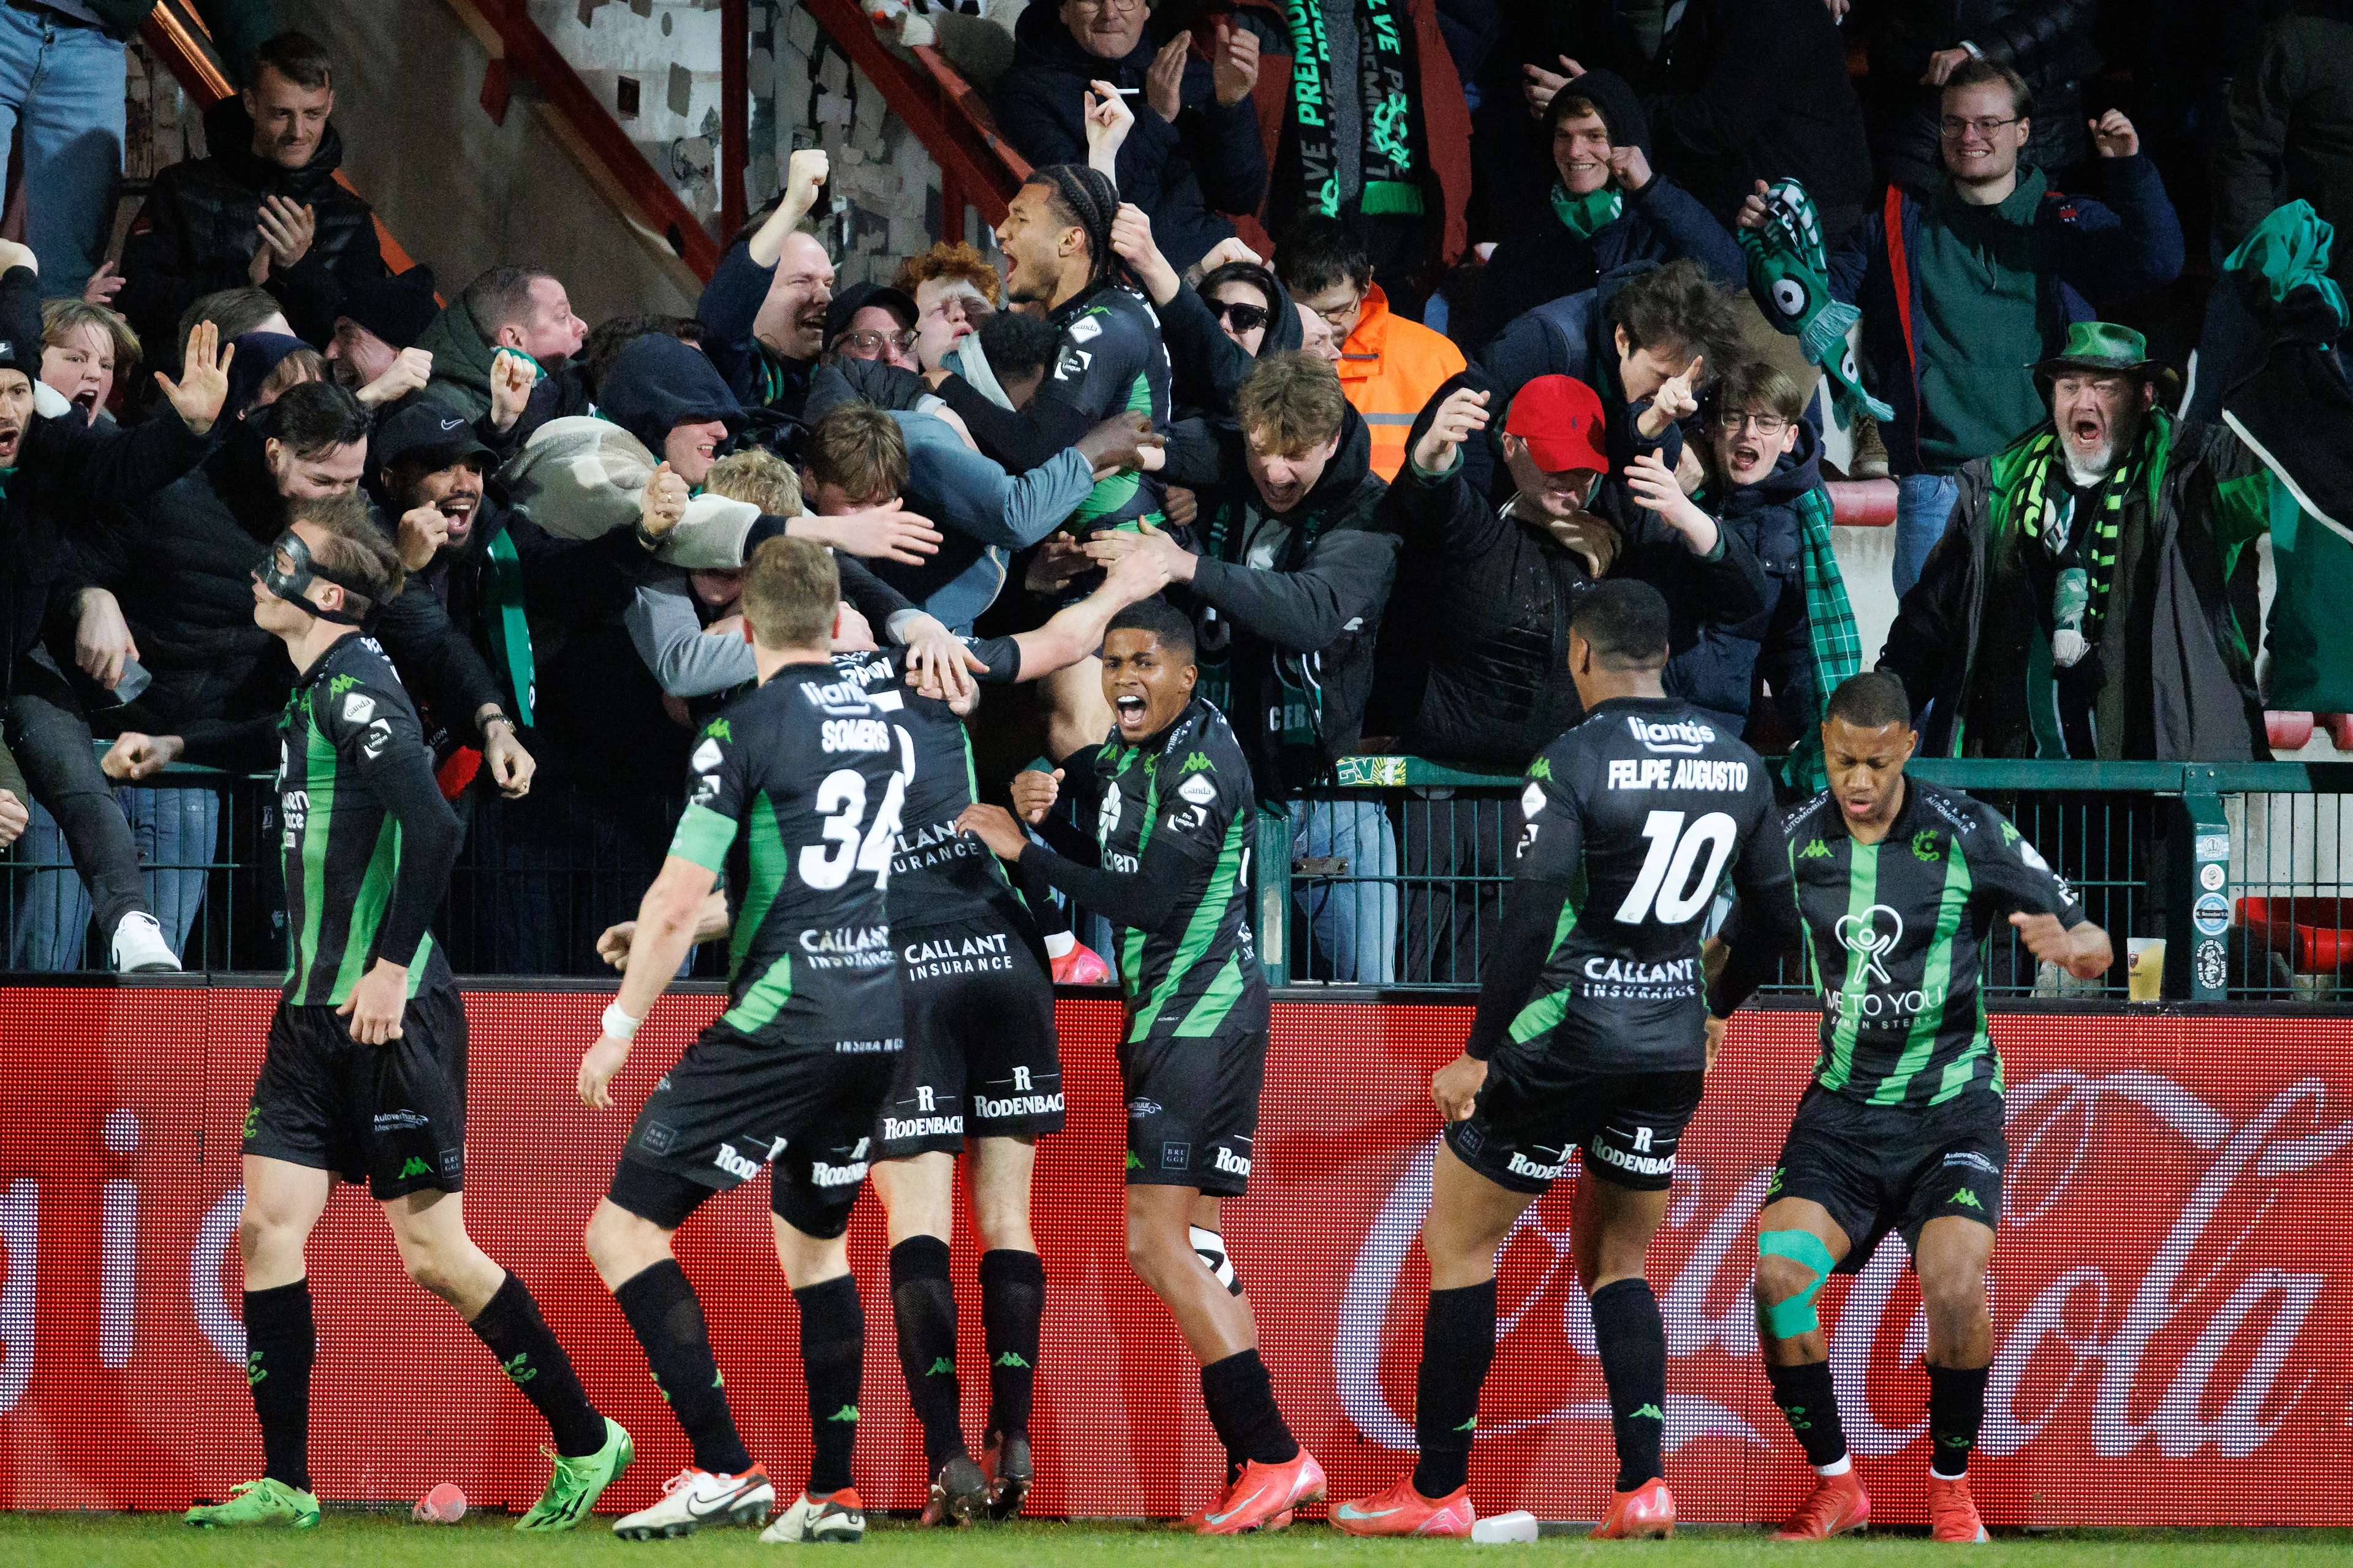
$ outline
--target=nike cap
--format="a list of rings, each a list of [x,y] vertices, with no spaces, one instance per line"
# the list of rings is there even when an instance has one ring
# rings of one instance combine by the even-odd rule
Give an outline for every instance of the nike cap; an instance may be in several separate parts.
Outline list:
[[[380,424],[371,438],[370,467],[381,469],[406,461],[418,463],[427,471],[438,471],[464,460],[477,460],[477,466],[486,471],[497,467],[495,454],[476,437],[472,422],[443,404],[421,397]]]
[[[1605,476],[1610,471],[1601,404],[1592,388],[1565,374],[1549,374],[1529,381],[1512,400],[1504,430],[1525,442],[1536,467],[1548,473],[1588,469]]]

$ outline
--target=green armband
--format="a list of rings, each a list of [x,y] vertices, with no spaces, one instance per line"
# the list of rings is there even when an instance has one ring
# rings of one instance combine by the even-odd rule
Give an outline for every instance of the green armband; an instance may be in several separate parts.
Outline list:
[[[723,868],[724,858],[734,838],[738,825],[732,819],[700,804],[689,804],[680,821],[667,853],[716,872]]]

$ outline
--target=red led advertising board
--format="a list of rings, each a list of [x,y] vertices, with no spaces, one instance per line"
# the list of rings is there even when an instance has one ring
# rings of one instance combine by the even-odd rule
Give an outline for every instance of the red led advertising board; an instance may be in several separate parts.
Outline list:
[[[1993,1026],[2007,1064],[2011,1159],[1992,1288],[1997,1342],[1975,1491],[1991,1524],[2353,1522],[2353,1018],[2004,1015]],[[14,986],[0,998],[0,1507],[179,1507],[258,1473],[260,1450],[240,1369],[237,1135],[274,991]],[[1251,1187],[1226,1219],[1284,1410],[1343,1498],[1378,1487],[1410,1463],[1411,1399],[1427,1272],[1417,1241],[1438,1125],[1425,1080],[1460,1045],[1468,1008],[1340,1003],[1278,1003]],[[1174,1515],[1203,1502],[1223,1476],[1188,1352],[1123,1256],[1115,1003],[1060,1003],[1071,1130],[1041,1146],[1036,1224],[1050,1280],[1036,1427],[1039,1514]],[[476,1239],[531,1285],[600,1405],[635,1433],[638,1458],[606,1506],[641,1506],[687,1456],[633,1340],[578,1247],[636,1104],[718,999],[670,998],[646,1025],[611,1112],[584,1112],[572,1086],[604,995],[472,992],[467,1210]],[[1684,1141],[1671,1213],[1651,1258],[1670,1343],[1667,1471],[1686,1521],[1770,1521],[1794,1504],[1807,1476],[1758,1368],[1748,1295],[1757,1206],[1813,1051],[1811,1014],[1742,1015]],[[320,1329],[311,1468],[326,1497],[403,1500],[451,1479],[480,1506],[527,1504],[545,1476],[538,1420],[449,1309],[406,1283],[373,1204],[342,1188],[309,1248]],[[1472,1473],[1479,1509],[1598,1518],[1612,1476],[1605,1391],[1568,1253],[1567,1184],[1532,1209],[1501,1260],[1502,1331]],[[699,1212],[680,1235],[746,1441],[785,1489],[805,1476],[807,1447],[793,1304],[776,1267],[761,1182]],[[1900,1241],[1820,1298],[1849,1436],[1884,1521],[1919,1518],[1926,1453],[1922,1315]],[[850,1232],[870,1336],[856,1479],[871,1507],[918,1506],[926,1476],[893,1352],[880,1214],[865,1198]],[[977,1437],[987,1396],[972,1237],[958,1233],[967,1429]]]

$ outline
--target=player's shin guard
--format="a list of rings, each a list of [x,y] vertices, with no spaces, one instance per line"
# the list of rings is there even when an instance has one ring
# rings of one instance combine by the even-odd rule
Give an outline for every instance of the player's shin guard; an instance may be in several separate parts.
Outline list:
[[[1598,1352],[1609,1389],[1620,1468],[1615,1488],[1627,1493],[1662,1475],[1662,1452],[1666,1356],[1662,1316],[1646,1280],[1631,1279],[1616,1281],[1592,1294],[1590,1307]]]
[[[985,1252],[978,1266],[985,1333],[990,1369],[991,1398],[988,1429],[994,1433],[1028,1432],[1031,1419],[1035,1372],[1039,1355],[1046,1280],[1041,1260],[1036,1253],[1001,1247]]]
[[[317,1346],[311,1295],[306,1278],[288,1285],[243,1294],[243,1315],[247,1344],[246,1369],[252,1400],[262,1433],[266,1477],[307,1493],[311,1486],[306,1462],[311,1375]]]
[[[1931,1473],[1953,1479],[1966,1474],[1968,1455],[1975,1445],[1982,1424],[1989,1368],[1957,1369],[1930,1364],[1927,1368],[1929,1378],[1928,1416],[1932,1443]]]
[[[698,1298],[675,1259],[666,1258],[629,1279],[614,1291],[615,1299],[645,1352],[656,1383],[690,1440],[696,1468],[714,1474],[741,1475],[750,1470],[753,1463],[732,1418]]]
[[[558,1456],[577,1458],[597,1453],[607,1440],[605,1422],[589,1400],[566,1352],[554,1335],[528,1289],[510,1272],[491,1299],[469,1325],[490,1350],[504,1372],[546,1421]]]
[[[1270,1374],[1254,1348],[1202,1366],[1200,1375],[1204,1402],[1214,1429],[1231,1455],[1266,1465],[1289,1464],[1301,1452],[1273,1397]]]
[[[1767,1363],[1766,1369],[1774,1399],[1803,1448],[1809,1462],[1819,1472],[1829,1473],[1849,1458],[1829,1363],[1825,1362],[1787,1366]]]
[[[955,1369],[957,1316],[950,1273],[950,1247],[944,1239],[921,1234],[898,1244],[890,1250],[892,1307],[900,1359],[913,1410],[923,1426],[927,1459],[934,1473],[954,1458],[969,1457],[961,1426],[960,1386]]]
[[[1415,1426],[1419,1457],[1413,1474],[1414,1490],[1425,1499],[1443,1499],[1466,1484],[1480,1394],[1494,1355],[1497,1286],[1492,1279],[1478,1285],[1431,1292],[1425,1319],[1422,1356],[1418,1375]]]
[[[852,1464],[861,1393],[864,1322],[855,1279],[847,1274],[793,1292],[799,1310],[802,1360],[813,1430],[814,1449],[807,1491],[820,1498],[852,1485]]]

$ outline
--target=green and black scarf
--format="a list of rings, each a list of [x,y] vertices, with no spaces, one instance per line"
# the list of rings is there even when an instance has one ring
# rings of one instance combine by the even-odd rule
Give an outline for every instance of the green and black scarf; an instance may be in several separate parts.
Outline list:
[[[1424,210],[1412,147],[1409,63],[1400,28],[1401,5],[1394,0],[1356,0],[1363,136],[1363,189],[1359,210],[1366,216],[1420,216]],[[1331,130],[1330,49],[1318,0],[1286,0],[1285,12],[1293,47],[1293,101],[1306,210],[1337,217],[1340,209],[1339,164]]]
[[[2117,462],[2093,500],[2094,514],[2078,536],[2072,519],[2073,495],[2065,485],[2052,483],[2053,467],[2063,462],[2055,426],[2047,424],[2030,439],[2016,479],[2011,515],[2022,539],[2039,541],[2051,560],[2061,564],[2054,597],[2054,627],[2060,632],[2078,630],[2086,648],[2096,645],[2113,583],[2124,503],[2169,440],[2170,421],[2162,411],[2152,411],[2135,447]]]

